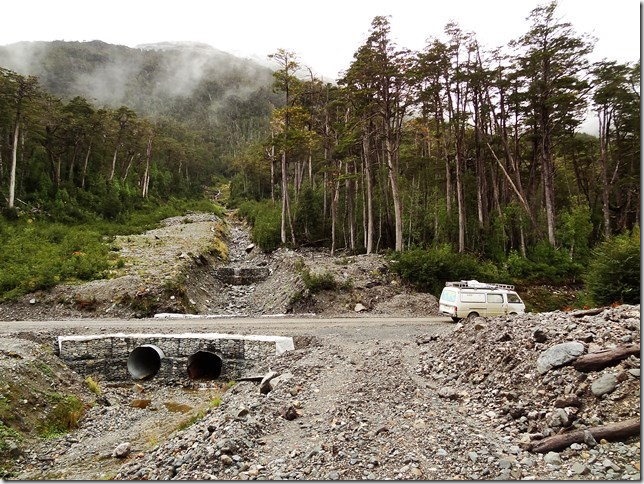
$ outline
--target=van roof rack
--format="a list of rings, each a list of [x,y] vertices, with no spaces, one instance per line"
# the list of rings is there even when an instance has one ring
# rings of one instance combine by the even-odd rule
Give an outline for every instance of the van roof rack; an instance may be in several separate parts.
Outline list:
[[[514,285],[508,284],[494,283],[490,283],[480,282],[476,280],[463,280],[457,281],[446,282],[446,286],[463,288],[478,289],[499,289],[514,290]]]

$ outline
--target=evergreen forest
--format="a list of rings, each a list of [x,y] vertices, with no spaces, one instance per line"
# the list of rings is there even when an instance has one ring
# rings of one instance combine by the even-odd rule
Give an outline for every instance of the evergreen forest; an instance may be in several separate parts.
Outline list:
[[[356,48],[352,61],[333,83],[319,78],[290,50],[280,49],[269,56],[274,70],[201,46],[159,46],[135,49],[96,42],[24,43],[0,48],[0,188],[3,216],[0,220],[0,297],[9,297],[64,280],[100,278],[104,265],[97,264],[84,271],[49,265],[39,273],[24,268],[40,265],[17,256],[37,231],[42,243],[77,251],[79,241],[90,240],[99,255],[101,236],[139,229],[172,211],[205,204],[204,198],[218,190],[227,194],[226,203],[252,222],[254,241],[267,251],[282,247],[312,246],[353,253],[390,253],[395,270],[419,288],[436,293],[444,280],[471,278],[523,284],[584,287],[587,291],[583,304],[639,303],[640,255],[640,62],[590,61],[594,41],[558,15],[555,0],[527,11],[525,33],[504,47],[491,50],[478,43],[476,35],[450,22],[441,33],[429,32],[425,49],[415,52],[393,43],[388,17],[375,17],[364,43]]]

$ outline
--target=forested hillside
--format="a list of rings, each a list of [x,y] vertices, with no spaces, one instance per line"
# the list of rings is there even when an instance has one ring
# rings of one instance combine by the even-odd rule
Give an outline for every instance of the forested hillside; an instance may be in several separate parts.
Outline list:
[[[89,279],[102,276],[107,266],[106,251],[100,247],[101,236],[134,231],[195,204],[176,200],[203,199],[204,191],[229,175],[230,158],[242,145],[267,133],[270,109],[281,101],[271,88],[271,70],[250,61],[240,59],[205,46],[164,44],[134,49],[97,42],[20,43],[0,48],[0,191],[4,216],[0,220],[0,296],[46,287],[69,278]]]
[[[336,85],[324,84],[298,65],[296,53],[285,50],[276,51],[275,85],[284,95],[285,107],[273,111],[270,135],[235,158],[239,173],[233,181],[233,196],[258,200],[241,206],[255,222],[255,238],[264,246],[316,244],[366,253],[394,248],[400,260],[400,270],[415,281],[441,274],[456,277],[476,276],[561,284],[579,282],[595,247],[619,234],[627,234],[640,224],[640,59],[624,65],[609,59],[590,63],[593,41],[559,18],[556,1],[529,11],[525,33],[503,49],[488,50],[477,42],[476,34],[463,31],[455,22],[447,25],[442,33],[430,32],[426,48],[416,53],[396,45],[391,39],[389,18],[375,17],[369,34]],[[639,272],[639,230],[634,231],[631,241],[637,254],[617,270]],[[598,135],[582,133],[579,128],[588,116],[599,126]]]
[[[16,216],[15,208],[69,222],[95,217],[115,220],[152,198],[154,205],[173,197],[199,196],[215,179],[231,181],[231,202],[253,223],[254,239],[267,251],[282,245],[314,245],[360,253],[394,251],[400,274],[427,289],[432,277],[482,277],[532,283],[577,284],[587,268],[607,254],[620,263],[609,271],[629,271],[639,282],[640,166],[640,62],[589,61],[594,42],[558,16],[556,1],[527,10],[525,33],[498,50],[479,44],[475,33],[463,31],[455,22],[446,25],[443,32],[427,32],[427,46],[416,53],[393,43],[388,17],[374,17],[368,36],[336,83],[325,83],[299,62],[296,53],[282,48],[270,56],[276,72],[203,45],[158,44],[134,49],[97,42],[20,43],[0,48],[0,189],[10,216]],[[635,301],[621,289],[606,299]],[[583,123],[598,125],[597,133],[581,133]]]
[[[97,42],[57,42],[20,43],[0,48],[0,66],[2,70],[0,109],[0,176],[2,192],[12,207],[16,197],[7,191],[16,189],[21,201],[28,203],[39,197],[44,202],[51,196],[58,196],[59,188],[68,192],[105,190],[105,185],[119,184],[146,197],[150,189],[158,195],[185,195],[209,183],[212,176],[225,174],[228,156],[240,145],[265,132],[272,103],[280,102],[271,91],[271,70],[255,63],[197,44],[158,44],[136,49]],[[12,184],[11,162],[14,155],[20,158]]]

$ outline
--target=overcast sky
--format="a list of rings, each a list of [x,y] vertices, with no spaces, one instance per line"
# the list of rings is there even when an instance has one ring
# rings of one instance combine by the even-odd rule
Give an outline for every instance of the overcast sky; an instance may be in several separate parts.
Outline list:
[[[198,41],[235,54],[264,60],[279,47],[294,51],[302,63],[311,67],[315,73],[333,80],[350,65],[353,54],[366,38],[372,18],[377,15],[391,15],[391,35],[400,47],[418,50],[423,48],[428,37],[439,35],[448,21],[455,20],[465,31],[474,31],[481,45],[491,48],[502,45],[524,33],[528,27],[527,17],[533,8],[543,2],[518,0],[324,0],[319,2],[288,0],[184,0],[176,1],[154,0],[21,0],[4,2],[1,9],[3,20],[0,35],[0,46],[19,41],[52,40],[87,41],[96,39],[129,46],[165,41]],[[578,33],[589,33],[598,38],[593,59],[607,58],[623,62],[638,60],[640,55],[640,2],[636,0],[591,1],[587,0],[559,0],[559,16],[572,24]]]

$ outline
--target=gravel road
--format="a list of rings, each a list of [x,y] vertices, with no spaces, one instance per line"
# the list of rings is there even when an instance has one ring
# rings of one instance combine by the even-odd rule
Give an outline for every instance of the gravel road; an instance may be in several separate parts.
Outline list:
[[[412,338],[420,332],[424,332],[436,327],[442,332],[454,327],[450,318],[433,316],[424,318],[361,316],[349,318],[298,317],[288,316],[275,316],[256,318],[199,318],[192,317],[167,319],[163,318],[154,318],[130,320],[112,319],[77,319],[45,321],[0,321],[0,333],[39,332],[66,334],[95,334],[119,332],[158,332],[177,333],[195,331],[240,334],[270,334],[287,336],[304,335],[331,335],[358,340],[368,339],[379,340]]]
[[[86,412],[77,429],[67,435],[46,441],[38,440],[25,449],[15,446],[16,462],[9,478],[30,479],[181,479],[185,480],[336,479],[508,480],[515,479],[640,480],[640,434],[608,439],[592,436],[600,426],[640,421],[640,307],[626,305],[578,314],[559,311],[452,323],[451,319],[436,316],[436,298],[407,291],[384,267],[381,257],[331,257],[315,252],[281,250],[269,257],[248,249],[248,233],[236,224],[231,230],[230,267],[249,265],[269,268],[269,279],[240,288],[205,278],[191,284],[188,294],[208,317],[115,319],[117,312],[70,313],[41,298],[2,308],[0,327],[0,369],[27,377],[39,355],[58,368],[50,349],[56,336],[76,334],[205,332],[293,336],[296,350],[262,361],[262,368],[269,368],[270,388],[262,392],[257,381],[240,381],[225,392],[221,382],[200,388],[164,387],[152,381],[115,386],[100,381],[103,393]],[[178,223],[144,236],[173,257],[188,250],[175,244],[192,242],[198,228],[205,241],[212,233],[209,220],[197,223]],[[289,303],[302,284],[296,269],[301,264],[313,271],[329,272],[345,290],[306,294],[295,307]],[[638,350],[593,371],[579,371],[572,365],[578,356],[619,350],[627,346]],[[577,431],[586,432],[582,441],[545,452],[535,452],[533,446],[555,436]],[[70,370],[56,369],[57,385],[82,386],[84,380]],[[571,357],[543,365],[569,346],[577,352]],[[43,403],[22,399],[25,412]],[[295,315],[269,316],[290,309]],[[91,290],[106,292],[96,283]]]
[[[20,459],[19,479],[180,479],[184,480],[273,479],[471,479],[640,480],[640,435],[608,440],[589,438],[542,454],[531,450],[531,446],[557,434],[635,419],[640,416],[639,354],[590,372],[578,371],[567,362],[538,373],[545,355],[561,344],[581,344],[584,353],[603,351],[623,345],[640,344],[639,305],[602,309],[587,317],[563,312],[529,314],[515,318],[478,318],[462,326],[439,318],[280,318],[172,319],[27,322],[3,323],[2,330],[46,337],[61,333],[139,332],[150,331],[180,332],[191,331],[290,335],[296,339],[296,349],[263,362],[273,371],[270,392],[262,393],[257,382],[241,381],[223,394],[219,405],[207,408],[187,428],[172,426],[163,434],[161,423],[173,417],[162,408],[167,401],[201,409],[210,395],[146,385],[107,389],[108,406],[93,406],[76,432],[33,449]],[[147,409],[134,408],[132,403],[143,395],[152,402]]]

